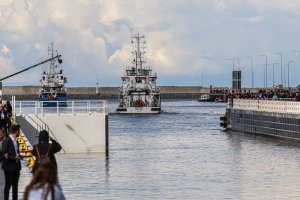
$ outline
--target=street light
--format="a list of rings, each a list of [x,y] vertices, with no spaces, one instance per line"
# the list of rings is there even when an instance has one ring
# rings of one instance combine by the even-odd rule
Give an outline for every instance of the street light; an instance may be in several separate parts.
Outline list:
[[[238,69],[240,69],[239,58],[232,58],[235,59],[238,61]]]
[[[299,70],[300,68],[300,51],[297,50],[293,51],[299,54]]]
[[[274,65],[279,63],[273,63],[273,87],[275,87],[274,80]]]
[[[264,85],[265,83],[265,88],[269,87],[267,85],[267,55],[261,55],[259,56],[264,56],[266,59],[265,70],[265,74],[264,81],[265,79]]]
[[[251,63],[251,67],[252,81],[252,90],[254,87],[254,78],[253,69],[252,60],[252,56],[248,56],[246,57],[250,58],[251,61],[250,65]]]
[[[284,77],[284,87],[286,87],[286,68],[288,64],[285,64],[283,70],[284,74],[283,79]]]
[[[282,53],[274,53],[280,55],[281,57],[281,83],[283,87],[283,76],[282,63]]]
[[[288,64],[288,89],[290,87],[289,84],[289,64],[294,62],[296,61],[289,61]]]

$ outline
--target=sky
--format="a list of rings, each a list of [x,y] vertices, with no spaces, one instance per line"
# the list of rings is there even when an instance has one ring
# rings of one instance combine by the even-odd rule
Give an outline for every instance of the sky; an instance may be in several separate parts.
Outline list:
[[[202,86],[231,87],[231,76],[233,68],[242,70],[242,87],[252,87],[252,69],[253,71],[254,87],[263,87],[266,80],[268,86],[273,85],[273,66],[274,68],[274,85],[284,82],[286,86],[297,86],[300,82],[300,44],[300,0],[187,0],[74,0],[0,0],[0,78],[40,62],[48,58],[47,49],[50,43],[54,42],[54,47],[62,57],[63,61],[62,68],[68,80],[67,87],[95,87],[98,78],[100,87],[114,87],[121,86],[121,78],[125,68],[131,65],[132,56],[131,33],[135,34],[140,33],[146,36],[147,44],[147,65],[151,66],[158,77],[158,86]],[[46,64],[3,81],[3,85],[40,85],[41,73],[48,68]],[[283,78],[281,82],[281,73]]]

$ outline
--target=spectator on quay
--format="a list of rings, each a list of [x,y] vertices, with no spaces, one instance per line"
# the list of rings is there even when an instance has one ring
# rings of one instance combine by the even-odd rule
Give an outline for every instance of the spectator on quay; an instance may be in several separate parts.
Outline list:
[[[2,144],[5,138],[5,134],[3,130],[4,129],[0,129],[0,164],[2,160]]]
[[[300,101],[300,96],[298,91],[295,96],[295,100],[298,101]]]
[[[13,200],[18,200],[18,185],[21,167],[21,157],[19,153],[19,147],[18,138],[20,131],[20,125],[12,125],[9,136],[5,138],[5,139],[2,143],[2,151],[3,157],[2,164],[2,168],[4,171],[5,179],[4,196],[4,200],[8,200],[9,198],[9,191],[12,186]]]
[[[58,152],[62,149],[61,145],[51,137],[49,137],[49,133],[46,130],[42,130],[39,134],[39,143],[35,145],[34,145],[33,149],[32,154],[36,159],[35,163],[33,167],[33,173],[38,167],[39,162],[42,156],[43,157],[48,157],[51,162],[53,163],[54,167],[58,168],[57,167],[57,164],[56,159],[54,154]]]

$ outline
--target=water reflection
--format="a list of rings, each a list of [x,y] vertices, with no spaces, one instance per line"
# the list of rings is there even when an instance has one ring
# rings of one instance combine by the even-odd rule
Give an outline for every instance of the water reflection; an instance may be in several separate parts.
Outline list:
[[[82,154],[61,154],[57,155],[60,182],[68,199],[76,200],[87,199],[120,199],[124,200],[139,199],[286,199],[298,199],[300,195],[300,176],[298,172],[300,165],[300,150],[298,141],[291,141],[234,132],[224,132],[219,126],[219,118],[225,111],[225,105],[216,104],[205,104],[190,100],[163,101],[164,113],[154,116],[124,116],[112,114],[109,118],[110,148],[109,155],[96,153]],[[24,188],[30,178],[23,169],[20,182],[20,188]],[[110,110],[117,106],[117,101],[111,101]]]

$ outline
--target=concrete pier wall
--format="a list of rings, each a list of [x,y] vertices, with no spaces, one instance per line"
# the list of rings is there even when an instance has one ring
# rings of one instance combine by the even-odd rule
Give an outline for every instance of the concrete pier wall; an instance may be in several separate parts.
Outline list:
[[[67,88],[69,99],[117,99],[119,92],[119,87],[99,87],[99,94],[96,94],[96,87],[70,87],[72,88]],[[161,98],[198,98],[205,93],[209,93],[209,88],[205,87],[197,86],[160,86],[161,94]],[[12,95],[15,95],[17,100],[36,100],[38,95],[39,86],[3,86],[3,99],[10,99]],[[227,88],[220,88],[213,88],[216,89],[229,89]]]
[[[23,131],[26,136],[31,144],[33,145],[37,143],[37,136],[39,131],[38,129],[46,124],[49,129],[50,135],[58,141],[62,145],[64,153],[78,153],[85,152],[83,153],[96,152],[105,152],[109,150],[105,148],[108,144],[107,136],[108,138],[108,132],[107,115],[103,114],[94,114],[86,115],[88,114],[64,115],[39,115],[30,114],[26,115],[17,116],[16,119],[17,123],[21,125]]]

